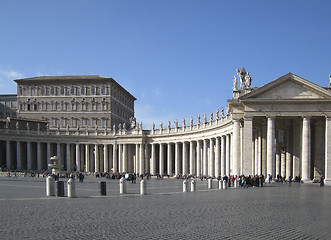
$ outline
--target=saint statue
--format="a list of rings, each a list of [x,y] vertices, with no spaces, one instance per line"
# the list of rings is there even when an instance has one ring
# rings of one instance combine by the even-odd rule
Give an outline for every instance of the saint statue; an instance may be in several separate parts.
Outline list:
[[[237,85],[237,75],[235,75],[233,81],[233,90],[236,91],[238,90]]]
[[[162,131],[163,127],[163,122],[161,122],[160,124],[160,128]]]
[[[178,122],[177,118],[174,122],[175,124],[175,128],[178,128]]]
[[[193,126],[193,117],[190,117],[190,126]]]
[[[182,122],[183,124],[184,129],[186,126],[185,118],[184,117]]]
[[[219,109],[217,109],[216,112],[216,119],[219,119]]]
[[[200,124],[200,115],[198,115],[197,120],[197,124]]]
[[[171,127],[171,121],[168,121],[168,129],[172,128]]]

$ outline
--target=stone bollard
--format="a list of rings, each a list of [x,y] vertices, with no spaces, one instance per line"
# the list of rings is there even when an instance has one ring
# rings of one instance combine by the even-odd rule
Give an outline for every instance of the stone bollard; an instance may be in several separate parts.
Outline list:
[[[191,182],[191,192],[196,192],[196,182],[197,181],[193,180]]]
[[[140,195],[146,195],[147,194],[146,181],[145,180],[141,180],[140,185]]]
[[[69,198],[75,198],[76,196],[75,184],[75,180],[71,178],[70,178],[67,183],[67,193]]]
[[[223,189],[223,181],[221,180],[219,180],[219,189]]]
[[[106,194],[106,182],[105,181],[101,181],[100,183],[99,181],[99,192],[101,196],[105,196]]]
[[[123,176],[120,180],[120,194],[123,194],[127,193],[126,186],[126,181],[124,177]]]
[[[227,181],[225,180],[223,180],[223,189],[227,189]]]
[[[49,176],[46,179],[46,196],[55,196],[55,181],[53,177]]]
[[[189,181],[185,180],[183,182],[183,192],[188,192],[188,182]]]
[[[208,184],[208,189],[212,189],[212,179],[210,178],[207,180]]]
[[[56,196],[59,197],[64,197],[64,182],[62,181],[57,181],[55,182],[56,186]]]

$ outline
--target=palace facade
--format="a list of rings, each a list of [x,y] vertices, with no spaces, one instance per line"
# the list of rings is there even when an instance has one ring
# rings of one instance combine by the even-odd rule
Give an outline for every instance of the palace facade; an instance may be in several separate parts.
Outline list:
[[[240,89],[237,88],[237,76],[234,80],[233,98],[228,100],[226,110],[217,111],[202,119],[190,120],[189,124],[162,125],[148,130],[143,129],[141,124],[137,124],[134,117],[134,97],[112,79],[95,76],[55,77],[41,77],[16,80],[18,85],[17,104],[17,118],[10,117],[0,120],[0,165],[3,169],[22,170],[38,170],[47,169],[49,158],[54,155],[58,156],[66,171],[103,172],[127,172],[176,175],[188,175],[216,177],[226,175],[255,175],[292,177],[301,176],[303,181],[310,181],[323,175],[327,183],[331,183],[331,89],[322,87],[291,73],[285,75],[261,87],[251,88],[251,77],[241,68],[238,72],[241,84]],[[109,123],[102,124],[102,119],[109,119]],[[91,120],[84,122],[83,117]],[[99,107],[93,108],[93,102]],[[107,103],[107,107],[103,108],[103,103]],[[93,118],[100,120],[93,123]],[[119,105],[122,110],[118,111]]]

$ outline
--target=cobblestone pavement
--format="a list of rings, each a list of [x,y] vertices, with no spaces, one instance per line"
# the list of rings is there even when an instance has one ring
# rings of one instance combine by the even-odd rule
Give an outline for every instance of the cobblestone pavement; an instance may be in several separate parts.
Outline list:
[[[91,178],[86,178],[83,184],[76,182],[77,198],[59,197],[45,197],[45,178],[12,178],[0,177],[0,209],[1,213],[0,228],[0,239],[7,239],[331,239],[331,187],[321,187],[317,184],[305,183],[300,186],[293,182],[291,186],[275,183],[259,188],[242,189],[238,188],[230,188],[226,190],[207,189],[207,181],[197,181],[197,192],[182,193],[182,180],[170,179],[157,180],[153,179],[147,181],[147,195],[139,195],[139,183],[134,184],[128,183],[128,194],[119,195],[119,180],[103,180],[107,182],[107,196],[99,196],[99,179]]]

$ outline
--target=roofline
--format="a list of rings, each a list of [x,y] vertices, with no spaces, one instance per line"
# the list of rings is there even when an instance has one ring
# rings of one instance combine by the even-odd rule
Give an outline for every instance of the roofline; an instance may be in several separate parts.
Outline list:
[[[128,94],[135,100],[137,100],[134,96],[123,87],[116,81],[112,78],[108,77],[104,77],[97,75],[68,75],[64,76],[41,76],[28,78],[18,79],[13,80],[18,84],[23,82],[36,81],[49,81],[68,80],[92,80],[107,81],[111,82],[115,84],[123,90]]]

